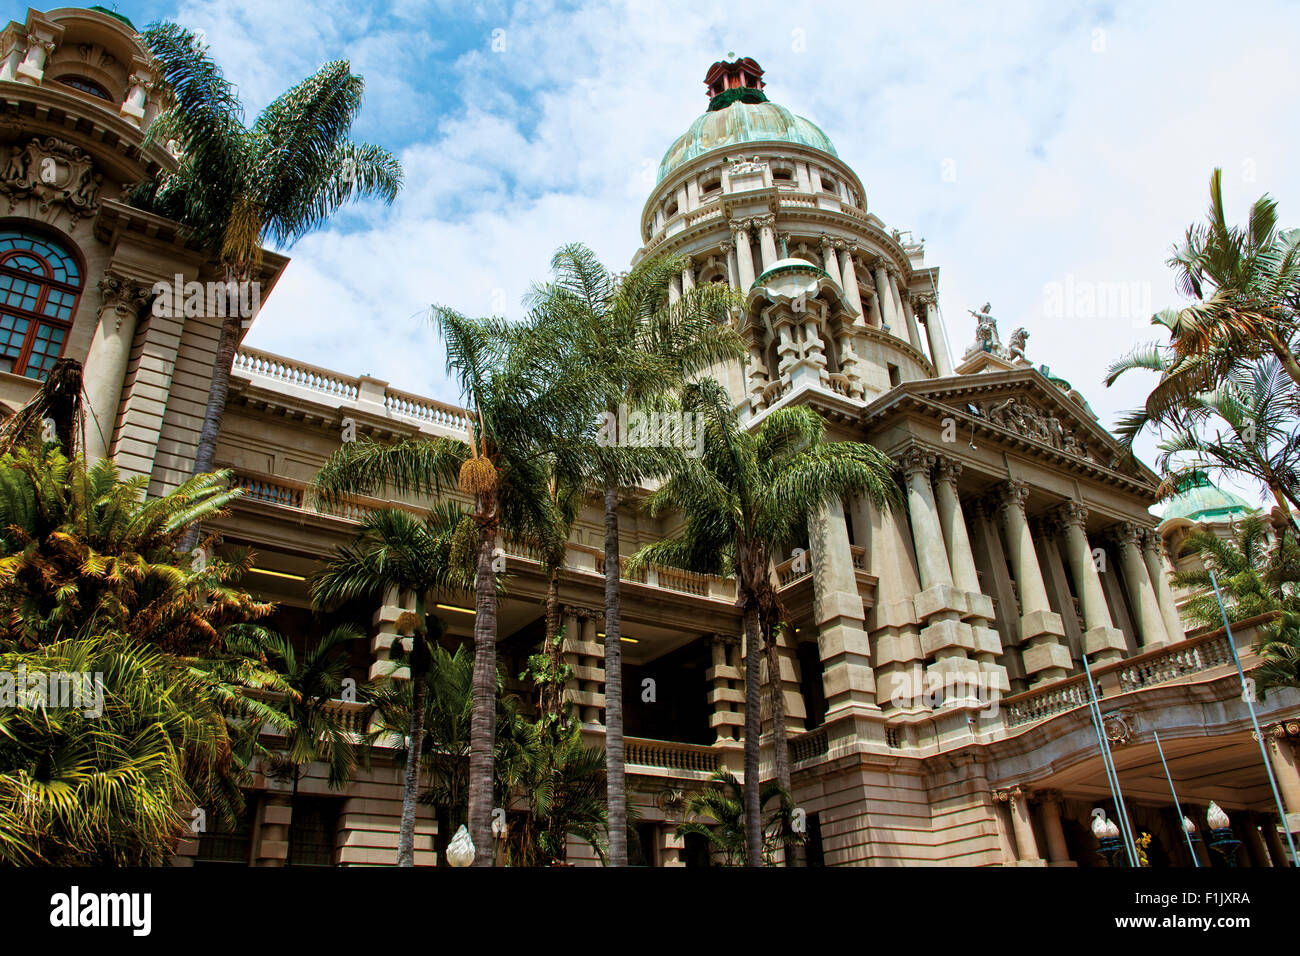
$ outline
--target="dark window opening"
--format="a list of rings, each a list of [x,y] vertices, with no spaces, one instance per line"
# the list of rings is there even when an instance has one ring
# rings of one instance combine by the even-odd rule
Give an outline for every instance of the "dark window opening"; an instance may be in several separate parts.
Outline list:
[[[712,662],[709,640],[698,639],[649,663],[635,664],[623,661],[625,732],[627,736],[695,744],[710,745],[716,740],[716,732],[709,723],[712,712],[708,697],[710,686],[705,675]]]
[[[691,833],[684,837],[681,859],[685,867],[701,868],[711,866],[711,850],[709,841],[707,836],[697,833]]]
[[[902,384],[900,368],[893,364],[887,364],[888,375],[891,388],[897,387]]]
[[[336,838],[341,800],[336,799],[299,796],[292,810],[292,866],[325,867],[334,865]]]
[[[813,813],[807,816],[806,820],[805,849],[805,857],[806,865],[810,867],[825,867],[825,859],[819,814]]]
[[[232,827],[220,818],[208,821],[208,828],[199,835],[197,853],[192,863],[196,866],[217,865],[235,865],[246,866],[250,864],[252,841],[252,826],[255,809],[255,797],[247,794],[245,810]]]
[[[797,644],[796,651],[800,672],[800,689],[806,712],[806,729],[813,730],[824,722],[827,706],[822,679],[823,669],[818,645],[816,641],[804,641]]]
[[[104,87],[93,81],[83,77],[72,75],[57,78],[57,82],[106,101],[112,102],[112,98]]]

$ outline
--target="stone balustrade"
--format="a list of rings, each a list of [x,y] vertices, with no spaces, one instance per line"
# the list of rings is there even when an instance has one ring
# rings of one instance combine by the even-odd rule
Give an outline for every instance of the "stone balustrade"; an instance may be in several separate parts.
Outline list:
[[[789,741],[790,761],[794,764],[817,757],[825,755],[829,748],[829,740],[826,728],[821,727],[793,737]]]
[[[649,739],[625,737],[625,760],[628,765],[678,771],[691,771],[711,774],[719,768],[719,751],[707,746]]]
[[[1112,697],[1232,665],[1232,655],[1226,634],[1220,630],[1203,634],[1169,646],[1163,646],[1131,658],[1093,667],[1092,672],[1098,699]],[[1005,698],[1002,703],[1006,727],[1015,727],[1045,719],[1088,704],[1086,677],[1076,675],[1066,680],[1057,682],[1043,688]],[[1252,622],[1242,622],[1233,633],[1243,658],[1249,656],[1253,631]],[[1249,661],[1243,661],[1243,666],[1250,667]]]
[[[349,376],[327,369],[244,346],[237,351],[233,367],[234,374],[277,391],[287,386],[324,396],[341,403],[377,412],[380,405],[389,416],[410,420],[416,426],[428,426],[441,432],[465,433],[466,429],[465,410],[457,406],[391,388],[382,383],[360,376]],[[367,382],[377,386],[373,398],[365,392]],[[376,390],[382,385],[382,396]]]

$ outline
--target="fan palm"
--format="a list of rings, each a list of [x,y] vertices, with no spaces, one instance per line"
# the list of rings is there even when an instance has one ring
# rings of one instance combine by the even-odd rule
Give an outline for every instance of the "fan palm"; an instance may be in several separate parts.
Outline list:
[[[330,62],[271,102],[249,128],[235,90],[195,34],[174,23],[153,23],[141,36],[157,67],[167,107],[150,125],[145,140],[171,144],[181,155],[177,166],[139,184],[127,198],[132,204],[183,224],[202,247],[223,265],[227,287],[257,280],[264,240],[285,246],[324,224],[344,203],[373,196],[391,204],[401,187],[402,171],[396,159],[380,147],[350,142],[350,130],[361,106],[365,82],[343,60]],[[194,475],[211,470],[227,396],[233,359],[247,317],[228,307],[223,318],[203,422],[194,461]]]
[[[0,673],[25,676],[27,683],[60,675],[85,675],[92,693],[65,702],[49,699],[6,700],[0,711],[0,865],[156,865],[175,851],[178,841],[190,835],[189,821],[180,812],[184,806],[203,806],[233,822],[240,800],[234,744],[223,711],[225,703],[214,682],[162,652],[112,634],[59,641],[28,651],[0,651]]]
[[[437,498],[454,485],[472,501],[470,539],[461,542],[473,552],[475,564],[475,670],[473,728],[470,760],[469,833],[478,851],[474,865],[492,865],[491,827],[497,659],[497,591],[495,554],[498,531],[526,540],[538,540],[555,526],[554,504],[548,492],[548,457],[568,455],[562,447],[558,453],[548,441],[555,434],[574,434],[573,421],[587,406],[579,385],[542,362],[532,328],[496,319],[472,319],[438,306],[432,312],[447,347],[447,361],[467,403],[466,438],[418,438],[387,445],[366,441],[346,443],[328,460],[317,476],[314,493],[325,500],[383,489]]]
[[[860,494],[881,508],[900,501],[890,458],[871,446],[853,442],[826,442],[824,421],[816,411],[800,405],[778,409],[765,416],[753,433],[742,428],[725,389],[710,379],[685,387],[682,408],[698,416],[705,430],[702,457],[680,457],[678,469],[648,501],[650,514],[680,513],[685,518],[681,534],[642,547],[631,560],[632,568],[653,564],[737,577],[737,603],[743,615],[746,645],[746,699],[744,775],[750,866],[760,865],[762,851],[759,821],[760,647],[768,646],[778,784],[790,793],[790,771],[783,724],[783,708],[773,632],[784,616],[770,571],[774,554],[800,540],[815,510],[832,500]]]
[[[340,790],[353,778],[359,761],[358,750],[336,704],[343,690],[349,664],[349,643],[365,637],[354,625],[346,624],[329,630],[299,655],[289,638],[259,627],[244,632],[250,648],[255,646],[267,667],[254,689],[270,693],[268,701],[273,715],[267,729],[285,738],[284,747],[267,762],[269,775],[291,777],[290,816],[296,807],[302,769],[317,760],[326,763],[329,787]],[[294,831],[291,824],[285,866],[293,865]]]
[[[714,821],[694,820],[677,826],[678,836],[701,835],[707,839],[713,853],[719,855],[724,866],[740,866],[752,859],[747,821],[746,800],[743,789],[729,770],[719,770],[713,774],[708,785],[687,802],[686,814]],[[802,838],[788,832],[784,824],[784,804],[788,798],[777,782],[771,781],[761,789],[759,800],[763,808],[774,799],[783,804],[775,809],[761,827],[762,858],[764,865],[771,865],[779,846],[798,844]]]
[[[423,521],[399,509],[379,509],[366,514],[352,543],[337,548],[311,582],[313,603],[320,610],[329,610],[356,598],[381,596],[390,589],[414,595],[415,612],[398,620],[397,632],[410,634],[409,674],[414,696],[407,733],[407,752],[403,786],[403,801],[397,853],[397,866],[414,866],[414,839],[419,770],[424,733],[426,675],[430,659],[430,647],[445,631],[441,621],[427,614],[428,600],[439,591],[472,589],[473,570],[452,561],[453,542],[457,529],[469,516],[454,502],[432,507]]]
[[[1270,614],[1270,620],[1263,624],[1254,648],[1262,663],[1251,672],[1261,691],[1274,687],[1300,688],[1300,545],[1293,536],[1272,537],[1266,521],[1252,514],[1240,520],[1231,539],[1225,539],[1209,530],[1193,531],[1187,538],[1183,548],[1198,555],[1202,567],[1176,572],[1173,582],[1193,592],[1182,612],[1200,626],[1216,629],[1222,625],[1220,606],[1209,575],[1212,571],[1230,624]]]
[[[668,291],[673,278],[680,276],[687,262],[683,257],[648,257],[623,276],[609,272],[588,247],[573,243],[560,249],[552,259],[553,280],[535,287],[529,297],[532,312],[561,355],[560,374],[581,382],[591,410],[615,426],[623,412],[651,407],[695,375],[724,360],[743,356],[743,345],[728,321],[740,302],[729,287],[719,284],[695,286],[670,305]],[[627,817],[622,705],[620,558],[618,512],[620,493],[627,487],[666,471],[668,459],[653,448],[630,448],[614,427],[606,442],[588,442],[586,472],[603,490],[605,517],[605,713],[610,865],[625,866]]]

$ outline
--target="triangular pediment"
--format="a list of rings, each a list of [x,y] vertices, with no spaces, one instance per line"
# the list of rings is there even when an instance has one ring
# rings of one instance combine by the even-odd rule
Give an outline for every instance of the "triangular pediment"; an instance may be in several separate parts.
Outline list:
[[[967,420],[980,432],[1015,446],[1021,450],[1076,465],[1086,471],[1102,470],[1154,488],[1160,480],[1148,467],[1131,459],[1111,434],[1101,426],[1086,406],[1034,369],[1027,368],[972,375],[962,375],[908,383],[873,404],[882,411],[905,404],[928,407],[934,416],[954,413],[965,429]],[[872,418],[870,407],[863,418]]]

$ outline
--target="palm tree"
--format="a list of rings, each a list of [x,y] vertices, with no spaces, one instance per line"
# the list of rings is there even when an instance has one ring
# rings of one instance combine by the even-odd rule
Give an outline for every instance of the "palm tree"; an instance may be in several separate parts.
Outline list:
[[[312,581],[312,600],[318,610],[329,610],[355,599],[381,595],[390,589],[414,595],[415,611],[397,621],[397,632],[410,634],[409,678],[414,696],[406,731],[407,747],[397,858],[397,866],[414,866],[414,839],[419,770],[424,733],[426,676],[430,660],[430,647],[444,632],[443,622],[427,613],[429,598],[443,590],[469,590],[473,585],[473,572],[451,560],[454,533],[469,516],[455,503],[443,503],[431,508],[424,521],[399,509],[379,509],[366,514],[352,543],[337,548]]]
[[[1239,521],[1232,538],[1226,540],[1208,529],[1189,533],[1184,548],[1197,554],[1202,566],[1175,573],[1173,584],[1193,591],[1182,611],[1192,622],[1214,630],[1222,626],[1222,617],[1209,572],[1213,572],[1223,599],[1223,610],[1231,624],[1269,614],[1271,619],[1262,625],[1254,649],[1262,662],[1251,673],[1262,693],[1272,687],[1300,688],[1300,544],[1290,535],[1272,536],[1264,519],[1252,514]]]
[[[299,656],[290,639],[264,628],[251,629],[244,634],[266,662],[270,671],[253,689],[273,694],[268,702],[276,714],[269,723],[285,740],[283,751],[268,761],[270,776],[291,776],[290,813],[296,809],[298,790],[304,766],[321,760],[327,765],[329,787],[340,790],[351,780],[358,764],[358,751],[336,705],[342,691],[349,664],[348,645],[364,636],[355,626],[345,623],[326,632]],[[290,826],[285,866],[293,864],[294,829]]]
[[[1210,203],[1206,222],[1193,225],[1167,262],[1175,270],[1178,290],[1195,301],[1183,308],[1166,310],[1153,317],[1152,324],[1163,326],[1169,332],[1168,374],[1152,395],[1151,403],[1166,406],[1191,391],[1202,390],[1240,360],[1254,361],[1267,355],[1276,359],[1293,383],[1300,386],[1300,367],[1295,358],[1297,322],[1300,317],[1300,230],[1278,230],[1277,203],[1265,194],[1252,205],[1245,228],[1228,226],[1224,210],[1221,169],[1215,169],[1210,179]]]
[[[741,426],[725,388],[710,379],[685,387],[681,406],[704,424],[703,456],[679,458],[678,469],[647,502],[651,516],[679,512],[685,520],[680,534],[642,547],[631,560],[632,568],[655,564],[704,573],[735,576],[746,641],[746,706],[744,774],[750,866],[760,865],[762,850],[759,821],[760,647],[768,646],[778,784],[790,794],[790,773],[773,630],[785,616],[772,581],[772,556],[800,539],[811,515],[831,499],[862,495],[880,508],[900,501],[890,459],[872,446],[851,442],[826,442],[824,421],[814,409],[798,406],[778,409],[766,415],[752,433]]]
[[[553,280],[533,288],[528,301],[538,324],[548,332],[562,360],[556,363],[560,373],[582,383],[582,390],[608,425],[608,441],[589,443],[586,470],[604,491],[605,527],[605,714],[610,866],[625,866],[627,817],[622,705],[620,559],[618,505],[622,490],[667,469],[666,459],[654,449],[627,448],[616,428],[620,410],[646,409],[716,363],[743,355],[743,346],[728,321],[740,302],[730,288],[717,284],[698,285],[669,304],[669,283],[686,267],[683,257],[653,257],[640,262],[626,275],[611,274],[588,247],[575,243],[561,248],[552,259]]]
[[[1157,466],[1165,476],[1159,494],[1166,496],[1176,492],[1193,473],[1209,471],[1237,477],[1247,477],[1261,483],[1294,530],[1293,509],[1300,509],[1300,438],[1297,434],[1297,392],[1280,362],[1269,355],[1249,363],[1241,363],[1207,389],[1184,396],[1179,406],[1163,413],[1157,424],[1164,439],[1158,446]],[[1122,442],[1130,446],[1135,436],[1150,420],[1145,410],[1134,410],[1116,430]],[[1164,357],[1149,353],[1153,368],[1160,368]]]
[[[274,100],[248,128],[235,90],[195,34],[174,23],[153,23],[141,36],[158,69],[168,107],[150,124],[145,140],[172,144],[180,153],[179,165],[137,185],[128,198],[132,204],[186,225],[196,241],[222,264],[227,286],[255,281],[266,239],[284,247],[324,224],[344,203],[364,197],[378,197],[391,204],[400,189],[403,173],[397,160],[380,147],[350,142],[349,133],[361,106],[364,82],[344,60],[330,62]],[[211,471],[227,397],[231,370],[245,319],[236,308],[225,309],[204,418],[195,455],[193,474]]]
[[[32,699],[6,702],[0,709],[0,865],[97,866],[158,866],[191,831],[182,809],[188,806],[202,807],[232,823],[242,803],[238,785],[242,780],[221,693],[213,681],[168,654],[109,632],[59,641],[28,650],[0,646],[0,672],[42,679],[52,688],[69,675],[93,675],[91,686],[79,685],[82,696],[45,706]]]
[[[327,502],[350,494],[367,493],[383,488],[437,498],[453,484],[472,501],[470,535],[461,535],[475,562],[474,705],[470,760],[469,833],[478,851],[474,865],[491,866],[493,761],[497,674],[497,571],[494,566],[498,531],[526,540],[537,540],[556,524],[552,499],[547,492],[549,475],[548,456],[568,457],[563,447],[558,452],[547,442],[553,434],[575,434],[574,421],[588,405],[579,385],[542,362],[533,330],[498,319],[472,319],[437,306],[432,313],[446,343],[448,367],[457,380],[467,405],[466,440],[413,438],[390,445],[361,441],[344,444],[327,462],[316,477],[315,494]]]
[[[708,840],[713,854],[719,855],[724,866],[742,866],[750,857],[750,843],[748,836],[746,801],[743,789],[730,770],[716,770],[706,787],[691,797],[686,806],[686,814],[713,820],[712,824],[697,819],[677,826],[678,836],[701,835]],[[781,805],[773,810],[760,829],[763,865],[772,865],[776,849],[783,845],[792,846],[800,843],[802,838],[788,832],[784,819],[784,806],[788,798],[774,780],[761,788],[760,803],[764,807],[775,798]]]

